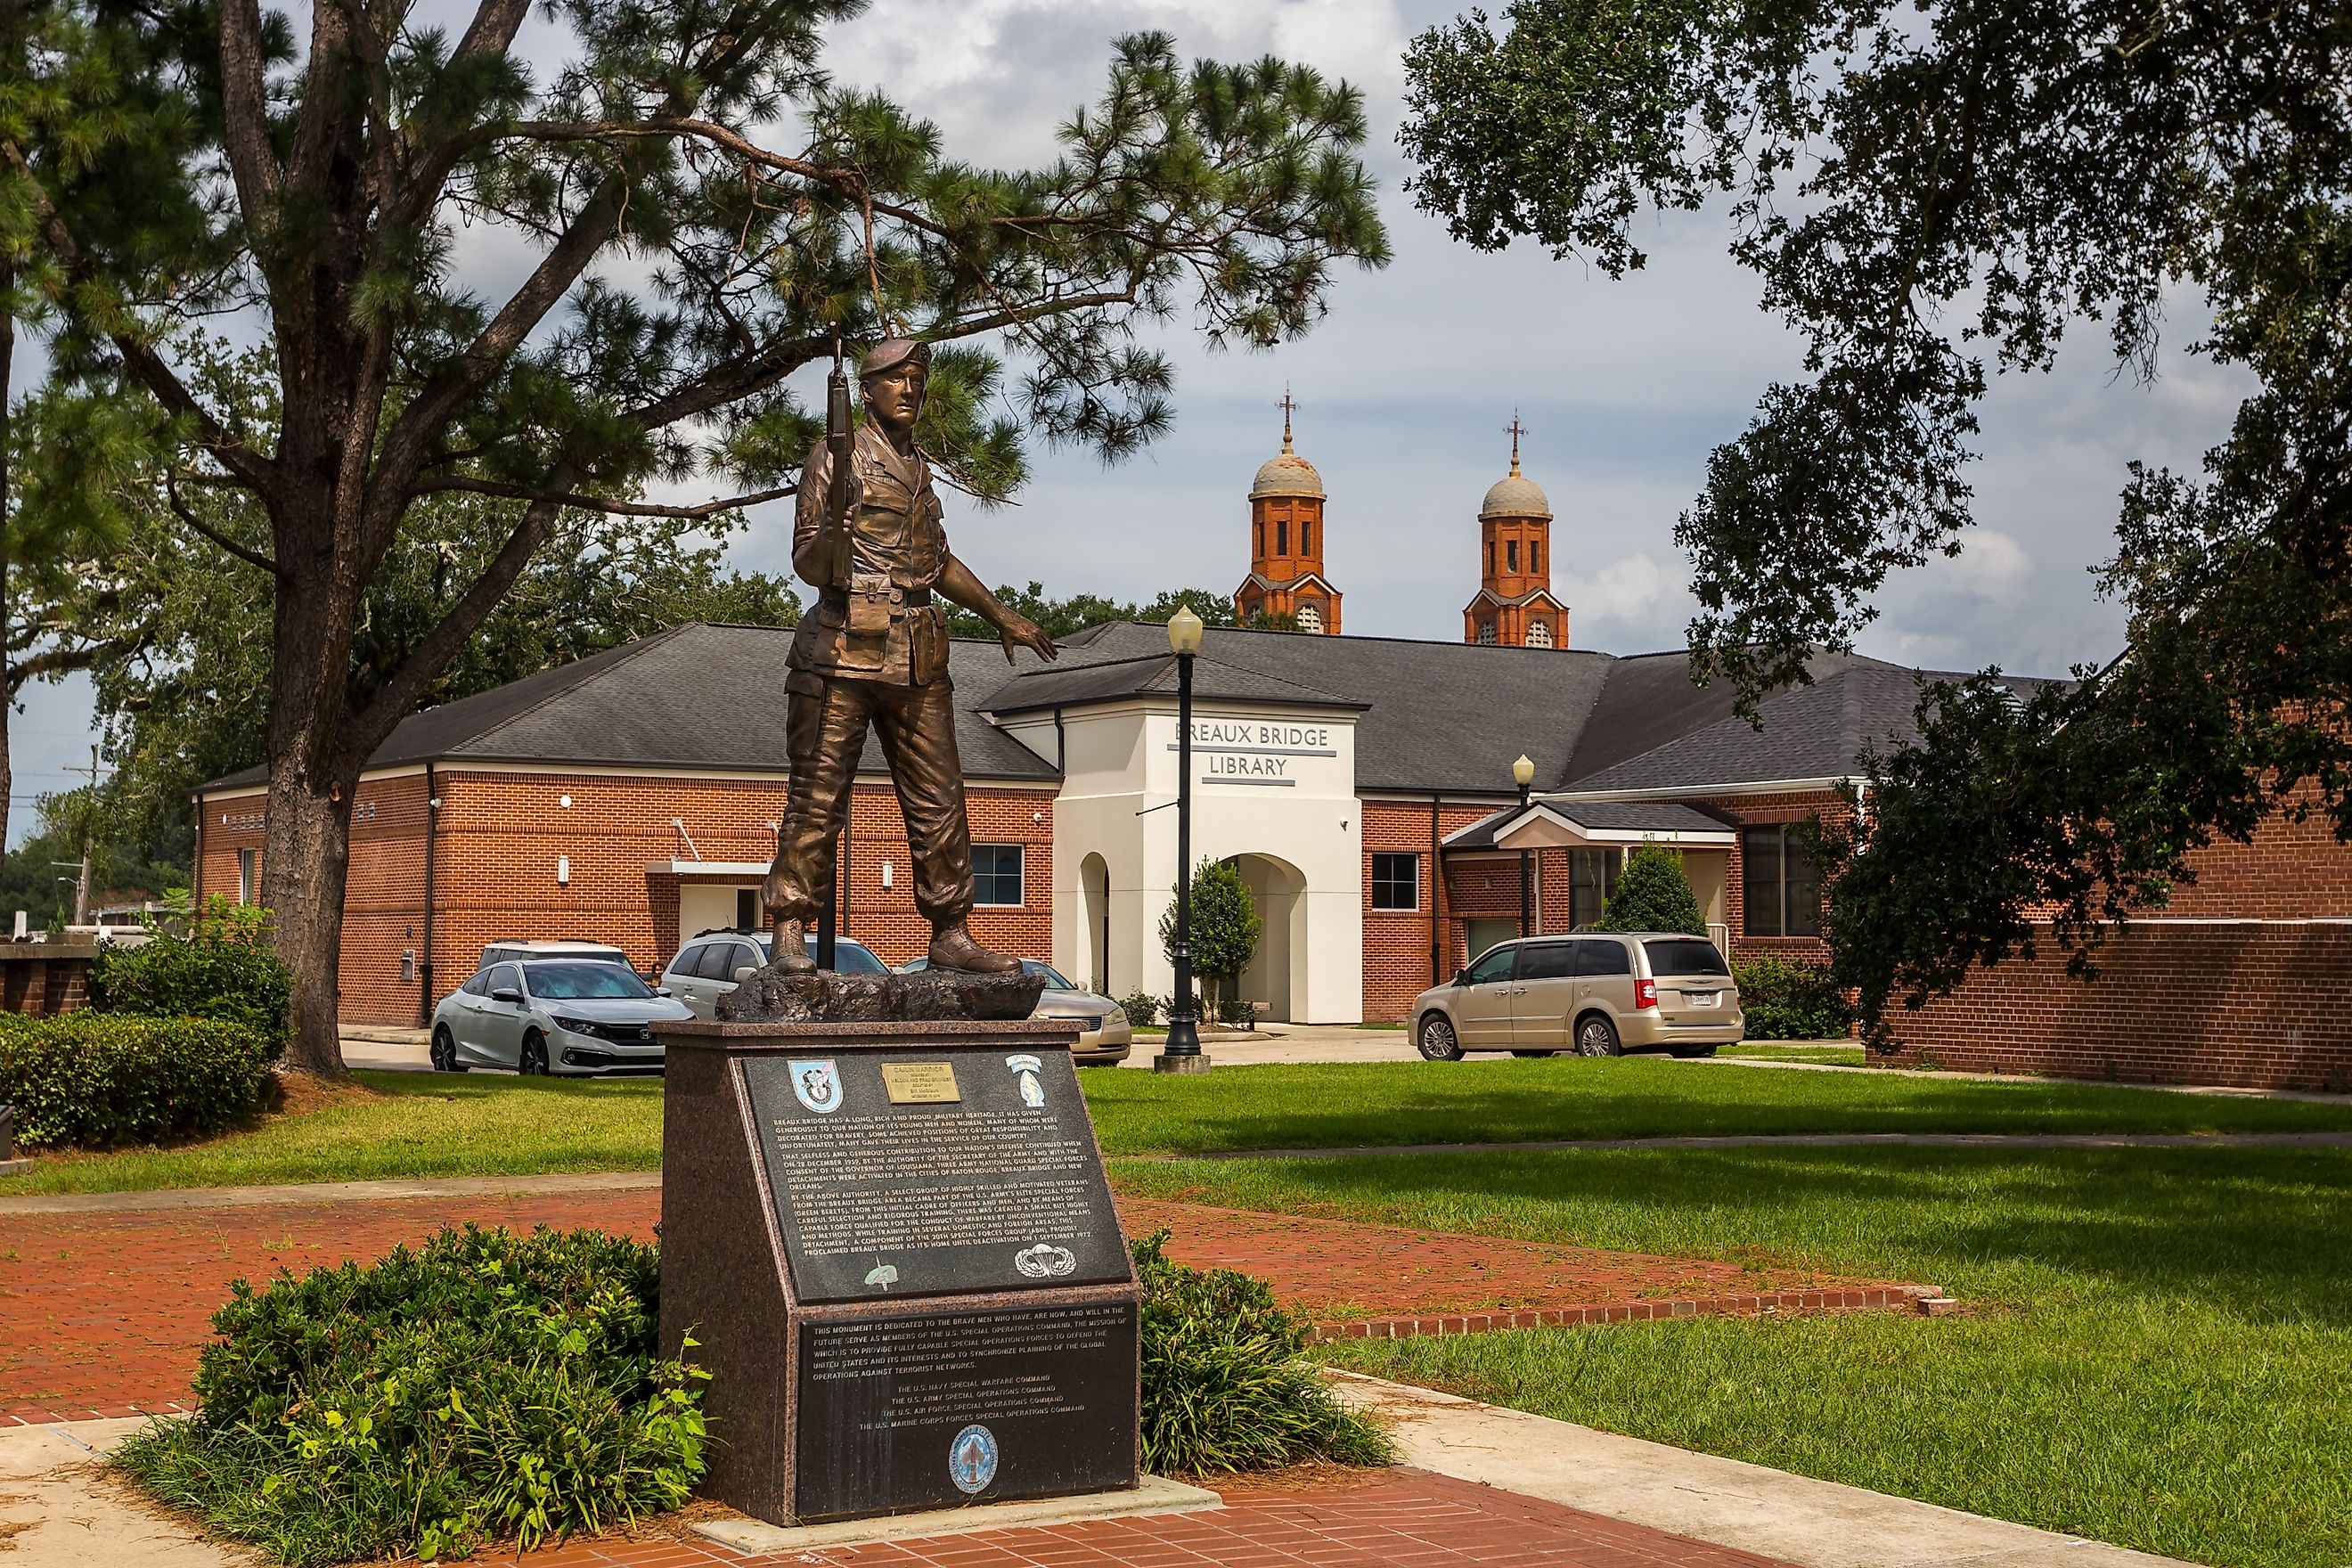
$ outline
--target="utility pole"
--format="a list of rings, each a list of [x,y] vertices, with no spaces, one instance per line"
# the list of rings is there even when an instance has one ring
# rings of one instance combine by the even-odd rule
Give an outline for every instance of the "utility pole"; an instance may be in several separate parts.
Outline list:
[[[91,869],[94,827],[98,804],[99,762],[99,745],[91,745],[91,763],[87,768],[68,767],[63,771],[86,773],[90,780],[89,795],[84,813],[84,826],[77,887],[73,924],[81,926],[89,924]]]

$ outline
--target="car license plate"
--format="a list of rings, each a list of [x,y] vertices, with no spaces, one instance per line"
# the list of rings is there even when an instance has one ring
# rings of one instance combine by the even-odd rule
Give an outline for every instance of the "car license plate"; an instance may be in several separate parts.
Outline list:
[[[1685,994],[1685,1001],[1694,1007],[1711,1008],[1717,1006],[1720,999],[1720,992],[1694,992]]]

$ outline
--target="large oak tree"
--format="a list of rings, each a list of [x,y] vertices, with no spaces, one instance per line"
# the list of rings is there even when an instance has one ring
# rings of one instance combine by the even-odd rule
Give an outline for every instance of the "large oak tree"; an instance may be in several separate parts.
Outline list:
[[[1320,312],[1335,264],[1382,262],[1387,247],[1356,150],[1365,132],[1359,94],[1297,65],[1182,65],[1163,36],[1119,40],[1100,100],[1073,113],[1045,167],[999,172],[953,159],[930,123],[878,95],[835,87],[819,66],[826,30],[859,11],[862,0],[554,0],[542,7],[564,58],[535,71],[516,48],[530,0],[486,0],[457,32],[417,26],[401,0],[312,0],[301,29],[252,0],[35,0],[29,47],[0,83],[0,228],[47,289],[58,374],[142,397],[167,417],[179,493],[225,487],[248,495],[267,527],[242,538],[184,504],[184,521],[273,585],[263,890],[297,981],[297,1066],[339,1072],[334,993],[352,793],[364,761],[483,624],[565,513],[706,516],[788,494],[814,424],[787,379],[831,349],[905,329],[941,344],[923,440],[950,477],[985,499],[1019,485],[1024,434],[1127,453],[1167,424],[1170,368],[1137,329],[1182,312],[1216,342],[1265,346],[1306,331]],[[397,647],[361,646],[364,605],[422,498],[455,492],[513,503],[506,533],[439,616]],[[209,317],[257,332],[273,354],[278,418],[265,433],[208,402],[180,354],[190,324]],[[696,497],[677,507],[639,500],[659,482]]]
[[[1650,213],[1728,208],[1734,254],[1809,347],[1803,379],[1768,388],[1746,433],[1718,449],[1679,534],[1696,560],[1692,647],[1701,673],[1736,680],[1744,698],[1801,679],[1812,649],[1849,647],[1889,573],[1958,549],[1971,519],[1966,469],[1990,374],[2047,368],[2070,327],[2096,322],[2123,369],[2155,375],[2165,303],[2176,289],[2201,293],[2213,324],[2192,351],[2246,372],[2254,386],[2199,477],[2131,469],[2104,585],[2130,613],[2120,656],[2020,705],[1987,678],[1924,694],[1922,737],[1874,761],[1865,831],[1833,848],[1829,928],[1839,969],[1875,1025],[1896,994],[1912,1004],[2032,943],[2047,913],[2079,972],[2113,921],[2159,904],[2216,835],[2242,840],[2273,814],[2322,812],[2352,838],[2352,10],[2338,0],[2287,0],[2262,6],[2126,0],[1514,0],[1499,30],[1481,16],[1423,34],[1409,55],[1416,195],[1469,244],[1494,248],[1525,236],[1619,276],[1643,262],[1633,226]]]

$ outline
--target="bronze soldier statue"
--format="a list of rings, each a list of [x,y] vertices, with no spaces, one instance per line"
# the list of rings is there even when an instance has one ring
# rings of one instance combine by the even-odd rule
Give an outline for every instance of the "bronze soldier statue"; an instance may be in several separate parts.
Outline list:
[[[867,416],[852,437],[846,427],[846,389],[836,370],[828,441],[810,456],[797,491],[793,566],[820,594],[792,644],[787,683],[788,800],[763,899],[774,929],[774,965],[784,970],[811,970],[804,931],[831,892],[837,837],[849,811],[851,785],[869,726],[878,735],[908,832],[917,907],[934,927],[928,955],[932,967],[982,973],[1013,972],[1019,961],[979,946],[967,928],[975,891],[945,633],[935,594],[977,613],[998,630],[1009,662],[1023,646],[1051,660],[1057,649],[1039,626],[999,602],[948,549],[929,465],[913,442],[931,360],[929,344],[894,337],[867,353],[858,373]]]

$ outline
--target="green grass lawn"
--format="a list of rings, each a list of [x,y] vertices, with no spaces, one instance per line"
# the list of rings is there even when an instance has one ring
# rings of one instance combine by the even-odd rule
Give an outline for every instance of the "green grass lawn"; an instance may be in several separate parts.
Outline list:
[[[2352,1151],[1873,1149],[1552,1152],[1247,1163],[1123,1163],[1121,1191],[1235,1206],[1680,1255],[1753,1259],[1946,1286],[1967,1302],[1967,1316],[1935,1320],[1891,1314],[1769,1320],[1714,1320],[1325,1346],[1332,1360],[1365,1371],[1612,1430],[2230,1568],[2337,1568],[2352,1561],[2352,1448],[2343,1428],[2352,1362]]]
[[[1976,1082],[1871,1075],[1751,1071],[1642,1058],[1559,1059],[1230,1067],[1194,1079],[1105,1068],[1082,1074],[1104,1150],[1114,1155],[1194,1153],[1242,1150],[1738,1133],[1876,1131],[2173,1132],[2352,1129],[2352,1107],[2191,1096],[2040,1081]],[[656,1080],[588,1081],[485,1076],[360,1073],[383,1097],[269,1121],[258,1130],[183,1149],[42,1158],[31,1173],[0,1181],[0,1194],[569,1171],[651,1169],[658,1165],[661,1084]]]
[[[1749,1041],[1738,1046],[1720,1047],[1716,1055],[1726,1058],[1768,1059],[1858,1068],[1866,1065],[1864,1047],[1858,1044],[1847,1045],[1811,1042],[1797,1044]]]

